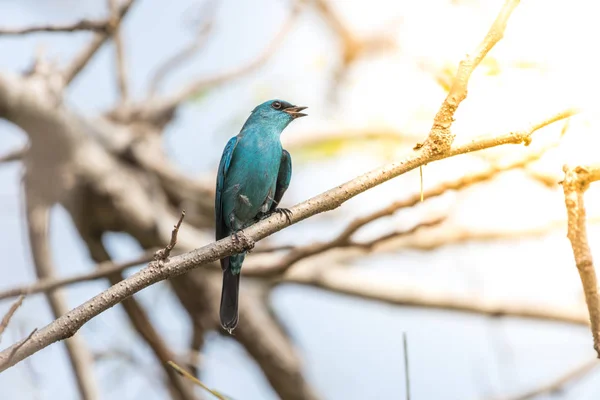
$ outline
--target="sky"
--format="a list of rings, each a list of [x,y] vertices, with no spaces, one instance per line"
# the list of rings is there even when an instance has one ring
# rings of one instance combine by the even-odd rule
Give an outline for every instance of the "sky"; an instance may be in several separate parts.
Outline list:
[[[235,134],[254,105],[274,97],[309,106],[309,116],[287,128],[283,145],[329,129],[392,128],[415,134],[426,132],[444,94],[429,77],[415,66],[414,58],[440,66],[472,49],[487,30],[502,2],[496,0],[485,6],[466,0],[464,8],[451,8],[446,1],[402,2],[338,0],[335,7],[357,32],[367,35],[390,26],[399,43],[397,51],[357,62],[340,93],[340,104],[333,104],[327,95],[330,75],[336,66],[337,43],[316,13],[305,12],[283,46],[261,70],[213,90],[182,108],[164,135],[165,148],[173,161],[190,176],[211,179],[226,140]],[[324,399],[404,399],[403,332],[408,334],[412,399],[484,399],[516,393],[548,381],[593,357],[588,328],[507,318],[494,319],[458,313],[394,306],[332,294],[306,287],[286,286],[276,289],[271,300],[284,323],[292,330],[308,379]],[[519,128],[548,110],[590,97],[595,86],[573,77],[572,70],[585,77],[597,67],[588,54],[578,55],[577,46],[585,48],[593,19],[583,0],[573,2],[570,11],[578,16],[567,32],[558,29],[561,6],[535,0],[519,5],[505,38],[493,56],[508,73],[499,78],[489,78],[489,63],[473,75],[471,97],[457,115],[457,128],[467,136]],[[541,238],[448,246],[432,251],[403,250],[361,258],[351,263],[350,269],[368,280],[377,280],[407,288],[469,296],[476,301],[522,301],[554,307],[580,305],[583,298],[564,231]],[[428,208],[404,211],[361,232],[363,238],[385,229],[409,227],[425,215],[452,211],[452,221],[460,226],[531,227],[563,212],[561,195],[532,185],[516,174],[506,174],[491,185],[435,199]],[[261,51],[286,18],[286,2],[278,0],[221,0],[217,8],[215,32],[204,51],[163,83],[161,89],[168,92],[199,76],[208,76],[248,60]],[[98,361],[94,369],[104,399],[164,399],[167,395],[158,378],[162,372],[117,306],[84,326],[80,333],[93,352],[131,353],[130,362],[118,357]],[[131,10],[123,29],[133,96],[142,99],[153,72],[162,59],[194,38],[191,20],[202,4],[195,0],[139,0]],[[0,290],[34,280],[22,211],[19,164],[0,165]],[[237,343],[213,333],[208,334],[203,356],[203,382],[237,399],[277,399],[258,368]],[[9,399],[77,399],[77,395],[63,346],[53,345],[0,375],[1,397]],[[294,178],[284,201],[292,205],[365,172],[398,154],[382,154],[380,148],[351,148],[333,159],[310,158],[294,165]],[[333,213],[301,223],[272,237],[275,242],[300,244],[332,237],[353,218],[418,190],[418,174],[410,173],[355,198]],[[104,17],[105,3],[96,0],[0,0],[0,27]],[[109,108],[116,98],[112,46],[105,46],[70,86],[67,102],[86,116]],[[0,37],[0,70],[19,71],[30,65],[38,45],[43,44],[49,57],[64,65],[90,38],[86,33]],[[189,321],[163,282],[136,294],[172,350],[184,354],[189,338]],[[51,236],[54,261],[61,277],[89,271],[94,267],[66,212],[58,206],[53,210]],[[52,320],[43,295],[28,297],[2,338],[4,347]],[[116,261],[135,258],[142,250],[129,236],[110,233],[105,242]],[[426,166],[426,185],[463,173],[468,162],[463,159]],[[559,397],[566,399],[597,399],[600,394],[600,376],[594,372]],[[0,120],[0,155],[25,143],[25,135],[9,123]],[[105,282],[90,282],[68,288],[69,305],[75,307],[107,287]],[[550,65],[544,74],[510,69],[507,65],[521,58]],[[600,231],[590,228],[590,243],[598,243]],[[0,315],[11,303],[1,302]],[[586,121],[573,123],[585,131]],[[540,7],[549,13],[542,19]],[[575,19],[568,14],[562,22]]]

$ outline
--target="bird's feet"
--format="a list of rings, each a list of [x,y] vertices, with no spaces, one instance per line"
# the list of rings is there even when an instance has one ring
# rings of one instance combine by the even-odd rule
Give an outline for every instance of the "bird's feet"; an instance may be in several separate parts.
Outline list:
[[[274,213],[278,213],[283,214],[290,225],[292,224],[292,215],[293,215],[292,211],[286,208],[276,208],[274,211]]]
[[[237,231],[232,234],[232,239],[235,245],[240,245],[244,248],[246,252],[250,253],[254,247],[255,246],[255,242],[244,234],[243,231]]]
[[[292,218],[291,220],[292,214],[293,216],[292,211],[286,208],[275,208],[273,211],[259,214],[258,219],[258,221],[260,221],[267,218],[276,213],[283,214],[290,225],[291,223],[292,225]]]

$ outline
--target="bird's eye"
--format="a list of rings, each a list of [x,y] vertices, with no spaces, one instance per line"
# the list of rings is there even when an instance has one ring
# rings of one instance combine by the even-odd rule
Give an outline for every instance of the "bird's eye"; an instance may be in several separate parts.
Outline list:
[[[272,104],[272,107],[277,110],[281,109],[281,105],[282,106],[280,102],[277,101]]]

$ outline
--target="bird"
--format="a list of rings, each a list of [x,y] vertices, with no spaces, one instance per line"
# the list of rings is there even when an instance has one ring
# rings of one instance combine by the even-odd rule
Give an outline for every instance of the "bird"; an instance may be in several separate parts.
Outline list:
[[[292,160],[289,152],[282,148],[280,136],[284,129],[294,120],[307,115],[301,112],[308,107],[296,106],[284,100],[274,99],[260,104],[254,108],[237,136],[232,137],[227,143],[223,151],[218,168],[216,180],[215,213],[216,241],[231,236],[234,241],[247,240],[241,230],[276,212],[283,214],[291,224],[291,210],[277,207],[290,184],[292,173]],[[220,325],[231,334],[238,324],[238,306],[240,275],[246,251],[220,259],[223,276],[220,309]]]

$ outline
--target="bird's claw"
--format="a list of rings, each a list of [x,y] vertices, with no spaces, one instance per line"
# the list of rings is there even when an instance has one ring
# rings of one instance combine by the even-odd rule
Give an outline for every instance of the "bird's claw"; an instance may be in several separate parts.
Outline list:
[[[250,253],[254,247],[255,246],[255,242],[251,239],[246,236],[242,231],[237,231],[239,232],[234,232],[232,235],[232,239],[235,245],[242,245],[246,252]]]
[[[277,213],[283,214],[290,225],[292,224],[292,215],[293,215],[292,211],[286,208],[277,208],[273,211]]]

